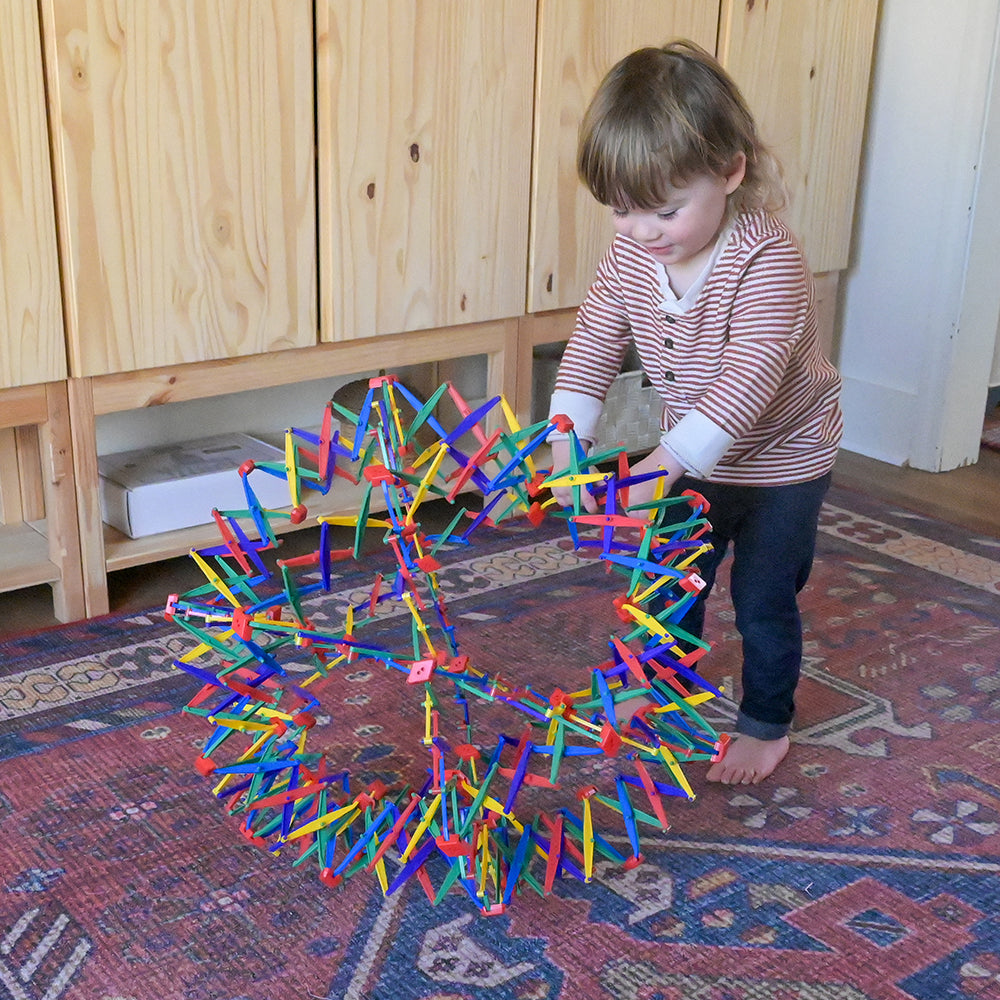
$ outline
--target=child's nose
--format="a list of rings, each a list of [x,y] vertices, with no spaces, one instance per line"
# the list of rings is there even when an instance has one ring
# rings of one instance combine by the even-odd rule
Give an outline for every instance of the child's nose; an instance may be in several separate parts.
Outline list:
[[[654,218],[647,216],[638,216],[633,221],[633,225],[632,238],[638,242],[644,242],[656,238],[659,234]]]

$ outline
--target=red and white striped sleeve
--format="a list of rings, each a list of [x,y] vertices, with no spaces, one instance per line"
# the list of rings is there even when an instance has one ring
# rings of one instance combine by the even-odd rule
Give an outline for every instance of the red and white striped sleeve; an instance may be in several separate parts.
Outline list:
[[[578,437],[592,443],[596,436],[596,429],[608,390],[619,371],[631,340],[631,329],[622,294],[621,280],[615,264],[613,252],[610,248],[598,268],[597,274],[578,312],[574,331],[564,350],[550,404],[549,415],[564,414],[571,419]],[[564,436],[554,432],[552,438]]]

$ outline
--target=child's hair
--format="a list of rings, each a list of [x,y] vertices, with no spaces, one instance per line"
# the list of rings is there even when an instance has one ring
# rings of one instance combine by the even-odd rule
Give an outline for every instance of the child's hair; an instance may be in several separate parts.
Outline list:
[[[712,56],[693,42],[678,39],[660,48],[649,47],[635,51],[618,62],[602,81],[581,123],[577,161],[579,176],[600,203],[620,209],[655,209],[667,203],[669,190],[706,171],[720,176],[728,173],[741,151],[747,157],[744,180],[729,199],[729,214],[761,208],[779,212],[788,201],[779,163],[761,142],[752,116],[736,84]]]

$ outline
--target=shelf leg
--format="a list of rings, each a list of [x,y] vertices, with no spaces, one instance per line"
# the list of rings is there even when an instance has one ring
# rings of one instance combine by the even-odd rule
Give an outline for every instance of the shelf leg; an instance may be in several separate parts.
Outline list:
[[[72,457],[75,475],[80,547],[83,577],[82,584],[86,605],[86,616],[92,617],[108,613],[109,605],[97,459],[95,410],[92,378],[69,379],[68,391],[72,445]]]
[[[39,426],[39,441],[42,455],[43,483],[50,561],[59,569],[59,579],[52,584],[55,617],[64,622],[81,619],[87,614],[80,560],[79,533],[73,470],[68,398],[65,382],[46,384],[47,421]]]

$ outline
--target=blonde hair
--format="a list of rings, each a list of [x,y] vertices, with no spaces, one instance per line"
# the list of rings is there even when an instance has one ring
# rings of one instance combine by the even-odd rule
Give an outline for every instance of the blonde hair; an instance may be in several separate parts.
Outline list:
[[[744,180],[729,198],[729,214],[760,208],[778,212],[788,203],[780,165],[762,142],[752,116],[736,84],[711,54],[692,42],[678,39],[660,48],[641,48],[619,61],[602,81],[586,112],[580,128],[577,163],[580,178],[599,202],[620,209],[654,209],[666,204],[670,189],[704,173],[727,176],[741,152],[747,158]]]

